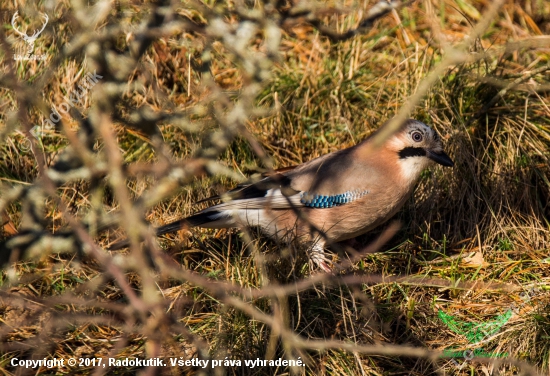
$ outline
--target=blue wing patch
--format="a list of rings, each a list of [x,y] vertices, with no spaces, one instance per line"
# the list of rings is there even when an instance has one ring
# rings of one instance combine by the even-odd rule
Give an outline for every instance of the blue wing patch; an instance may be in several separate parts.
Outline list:
[[[314,208],[329,208],[346,204],[354,201],[363,197],[370,192],[367,190],[361,190],[357,189],[352,191],[347,191],[341,194],[331,195],[315,195],[308,192],[302,192],[300,195],[300,201],[304,206]]]

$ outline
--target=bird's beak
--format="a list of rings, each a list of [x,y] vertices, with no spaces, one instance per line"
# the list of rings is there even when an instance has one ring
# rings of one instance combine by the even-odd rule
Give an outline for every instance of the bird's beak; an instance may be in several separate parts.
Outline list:
[[[437,163],[443,166],[451,167],[454,166],[454,163],[446,153],[442,151],[437,153],[432,151],[428,151],[427,153],[427,157],[431,159]]]

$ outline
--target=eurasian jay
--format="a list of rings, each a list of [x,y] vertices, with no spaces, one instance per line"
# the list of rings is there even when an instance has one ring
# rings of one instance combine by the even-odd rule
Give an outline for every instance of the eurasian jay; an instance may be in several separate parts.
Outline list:
[[[411,195],[422,171],[434,162],[444,166],[454,166],[453,162],[445,152],[439,135],[424,123],[410,118],[405,122],[400,131],[392,135],[380,148],[372,148],[371,137],[349,148],[327,154],[297,166],[280,170],[256,183],[237,187],[226,194],[229,200],[207,208],[193,215],[162,226],[156,230],[157,236],[177,231],[185,227],[226,228],[247,226],[258,227],[271,238],[287,241],[294,238],[313,243],[309,258],[324,271],[331,272],[323,252],[327,243],[339,242],[359,236],[386,222],[401,208]],[[110,249],[118,249],[127,246],[128,242],[124,240],[111,245]]]

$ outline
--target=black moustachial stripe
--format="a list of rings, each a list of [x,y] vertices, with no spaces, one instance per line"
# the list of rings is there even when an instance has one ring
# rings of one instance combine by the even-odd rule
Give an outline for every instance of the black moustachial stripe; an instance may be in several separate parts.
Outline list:
[[[424,148],[416,147],[406,147],[398,152],[400,159],[404,159],[409,157],[422,156],[426,156],[426,152]]]

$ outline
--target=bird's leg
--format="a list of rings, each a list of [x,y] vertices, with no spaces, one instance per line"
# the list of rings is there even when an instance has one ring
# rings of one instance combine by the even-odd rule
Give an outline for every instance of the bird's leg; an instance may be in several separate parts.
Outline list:
[[[313,245],[310,251],[309,258],[313,263],[327,273],[331,273],[333,271],[329,265],[331,263],[327,258],[325,254],[324,249],[325,242],[318,239]]]

